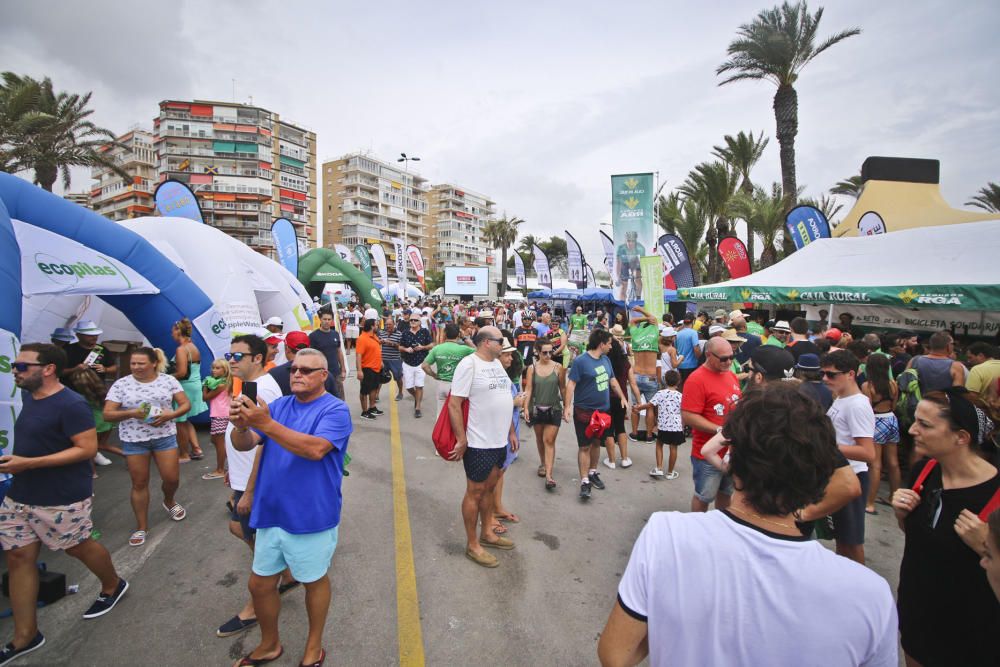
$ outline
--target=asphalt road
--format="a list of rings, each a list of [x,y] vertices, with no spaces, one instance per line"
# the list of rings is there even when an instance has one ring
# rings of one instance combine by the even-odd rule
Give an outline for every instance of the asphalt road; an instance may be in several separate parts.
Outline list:
[[[410,398],[394,404],[384,389],[380,407],[387,413],[373,422],[357,419],[349,450],[353,458],[346,480],[340,539],[331,570],[333,596],[325,633],[326,665],[597,665],[596,643],[615,598],[617,585],[635,539],[651,511],[688,510],[693,486],[686,446],[681,449],[678,480],[654,480],[647,474],[654,461],[654,445],[630,443],[631,469],[600,470],[607,486],[584,505],[577,497],[576,448],[572,428],[562,428],[557,442],[556,491],[546,492],[536,472],[538,461],[534,438],[522,424],[523,450],[506,477],[505,503],[522,521],[509,529],[517,548],[499,553],[500,567],[486,570],[466,559],[459,507],[465,484],[462,466],[436,458],[429,436],[435,416],[433,381],[429,379],[423,419],[415,419]],[[39,610],[39,624],[48,641],[43,648],[13,664],[51,667],[155,664],[181,667],[230,664],[254,647],[260,634],[255,630],[222,640],[214,635],[217,627],[236,613],[248,595],[246,588],[251,559],[248,548],[227,532],[226,490],[221,481],[201,481],[213,454],[207,432],[199,432],[207,460],[183,465],[178,499],[189,511],[184,522],[171,522],[161,507],[157,476],[153,473],[150,532],[145,546],[133,549],[126,542],[135,525],[128,499],[129,479],[122,459],[100,470],[95,485],[95,523],[119,570],[132,587],[115,611],[90,622],[80,617],[99,590],[97,580],[73,558],[42,551],[49,569],[66,573],[68,583],[80,583],[80,592]],[[868,522],[868,565],[896,586],[903,539],[887,507]],[[274,665],[299,665],[307,627],[301,588],[282,597],[281,633],[286,654]],[[398,469],[394,499],[391,406],[396,406],[404,477]],[[353,414],[359,414],[356,380],[346,381]],[[9,642],[13,621],[0,619],[0,637]],[[409,518],[408,532],[394,525],[394,515]],[[407,555],[411,553],[414,577],[408,578]]]

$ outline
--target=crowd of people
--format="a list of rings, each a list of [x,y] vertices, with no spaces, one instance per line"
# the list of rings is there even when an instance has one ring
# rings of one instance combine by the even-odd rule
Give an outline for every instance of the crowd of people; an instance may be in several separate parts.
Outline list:
[[[819,321],[724,309],[658,317],[642,308],[564,311],[543,303],[427,301],[376,308],[362,303],[322,307],[314,332],[285,331],[280,318],[271,318],[255,333],[236,336],[222,359],[202,360],[187,319],[173,325],[174,355],[147,346],[130,350],[117,369],[117,356],[98,343],[102,330],[90,320],[53,332],[51,343],[24,344],[12,368],[25,405],[16,425],[14,454],[0,458],[0,471],[14,476],[0,510],[0,540],[10,568],[15,637],[0,653],[0,666],[44,644],[34,616],[39,546],[65,551],[85,563],[102,583],[87,619],[109,612],[128,589],[104,548],[90,538],[93,477],[110,454],[126,458],[136,525],[127,543],[141,549],[149,534],[150,463],[158,468],[165,516],[181,522],[188,512],[178,499],[180,464],[205,456],[191,419],[207,411],[216,462],[201,479],[225,481],[231,534],[250,548],[248,600],[216,633],[223,638],[260,626],[261,642],[237,664],[263,664],[283,654],[278,627],[281,594],[303,585],[310,624],[302,665],[323,663],[322,635],[330,598],[327,572],[337,543],[342,481],[353,422],[346,398],[356,380],[360,420],[373,421],[385,414],[379,401],[412,399],[415,420],[431,405],[438,423],[445,419],[456,441],[447,458],[462,462],[467,486],[460,507],[468,560],[491,569],[503,564],[491,551],[516,548],[507,526],[521,521],[503,502],[504,479],[529,432],[535,436],[538,475],[546,492],[557,491],[556,446],[562,424],[573,423],[580,504],[606,488],[599,467],[630,469],[629,442],[655,442],[654,479],[680,484],[679,450],[690,443],[691,511],[655,513],[636,542],[598,650],[603,665],[692,662],[793,664],[803,655],[829,655],[829,664],[896,664],[898,635],[909,664],[1000,664],[998,644],[984,640],[1000,624],[1000,483],[994,425],[1000,411],[1000,353],[991,342],[977,341],[957,351],[952,333],[858,332],[846,311],[832,327],[821,310]],[[896,603],[884,579],[864,566],[866,519],[889,507],[906,535]],[[739,604],[725,605],[704,590],[727,590]],[[733,637],[732,642],[700,642],[706,631]],[[427,376],[434,380],[434,402],[423,401]],[[814,539],[834,539],[833,553]],[[648,632],[649,623],[679,632]]]

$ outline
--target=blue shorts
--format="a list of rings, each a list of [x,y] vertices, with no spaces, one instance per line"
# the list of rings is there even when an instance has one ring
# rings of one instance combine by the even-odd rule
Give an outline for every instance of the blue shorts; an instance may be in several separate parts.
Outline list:
[[[391,374],[399,386],[402,384],[402,360],[398,358],[396,359],[383,359],[382,361],[384,366],[388,367]]]
[[[707,504],[711,503],[715,500],[718,493],[729,496],[733,494],[733,483],[731,475],[725,475],[707,461],[691,456],[692,468],[695,488],[694,495],[701,501]]]
[[[648,375],[636,374],[635,377],[637,387],[647,403],[659,390],[659,388],[656,376],[652,375]]]
[[[152,439],[147,441],[131,442],[123,441],[121,442],[123,453],[127,456],[132,455],[149,454],[153,452],[173,450],[178,448],[175,434],[165,437]]]
[[[310,583],[318,580],[327,574],[338,540],[338,527],[314,533],[294,534],[277,527],[258,528],[256,533],[252,571],[259,576],[269,577],[280,574],[287,566],[296,580],[305,583]]]

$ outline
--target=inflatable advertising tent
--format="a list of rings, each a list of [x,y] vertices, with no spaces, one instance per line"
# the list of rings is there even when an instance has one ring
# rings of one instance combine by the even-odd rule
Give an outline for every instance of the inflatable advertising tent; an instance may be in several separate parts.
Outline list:
[[[348,283],[357,295],[361,303],[369,303],[378,310],[382,307],[383,297],[367,275],[339,256],[336,251],[325,248],[313,248],[299,258],[298,279],[311,296],[321,296],[326,283]]]

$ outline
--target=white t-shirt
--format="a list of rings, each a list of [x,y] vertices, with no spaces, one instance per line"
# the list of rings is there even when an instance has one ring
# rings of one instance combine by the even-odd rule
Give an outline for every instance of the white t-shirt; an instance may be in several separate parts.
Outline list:
[[[681,412],[681,392],[673,389],[661,389],[648,401],[657,408],[657,426],[659,431],[676,432],[683,431]]]
[[[231,489],[238,491],[245,491],[252,469],[255,454],[255,450],[245,451],[236,450],[231,441],[231,435],[234,427],[230,421],[227,425],[225,438],[227,454],[227,465],[229,472]],[[269,404],[282,396],[281,389],[271,375],[265,373],[256,379],[258,398],[265,403]]]
[[[470,402],[467,429],[468,446],[472,448],[489,449],[505,447],[507,442],[512,422],[513,410],[513,402],[509,377],[498,359],[488,363],[474,353],[462,359],[456,367],[451,386],[451,392],[453,396],[468,398]]]
[[[521,328],[523,323],[523,317],[524,313],[523,310],[516,310],[513,315],[513,320],[514,328]]]
[[[153,381],[144,383],[137,380],[131,375],[125,376],[114,382],[107,394],[106,400],[120,404],[122,409],[129,410],[138,408],[141,403],[147,403],[162,410],[173,410],[173,396],[183,390],[177,379],[173,375],[159,374]],[[161,426],[156,426],[131,417],[119,423],[119,437],[124,442],[143,442],[176,435],[176,425],[172,420]]]
[[[875,418],[870,401],[864,394],[859,393],[851,396],[835,399],[827,413],[833,424],[836,434],[836,441],[838,445],[855,445],[855,438],[874,438]],[[850,466],[855,473],[868,471],[868,466],[865,462],[848,459]]]
[[[897,613],[889,585],[881,576],[855,562],[835,554],[816,542],[767,533],[719,510],[706,513],[657,512],[652,515],[636,541],[617,593],[621,604],[630,615],[648,624],[649,665],[858,665],[877,667],[897,667]]]

